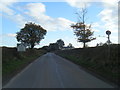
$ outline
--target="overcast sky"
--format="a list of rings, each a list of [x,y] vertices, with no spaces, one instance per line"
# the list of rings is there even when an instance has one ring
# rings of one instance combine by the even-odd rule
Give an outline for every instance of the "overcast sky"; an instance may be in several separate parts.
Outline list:
[[[82,0],[64,0],[57,2],[58,0],[45,0],[44,2],[40,2],[40,0],[26,0],[28,1],[22,0],[8,0],[1,0],[0,3],[0,18],[1,22],[0,23],[2,28],[0,28],[0,39],[2,38],[2,41],[0,40],[0,46],[4,46],[15,47],[17,43],[17,41],[15,37],[16,33],[16,32],[20,31],[20,29],[24,27],[25,23],[32,21],[33,22],[40,25],[45,29],[47,30],[47,35],[46,33],[45,39],[42,40],[39,45],[35,46],[37,47],[41,47],[47,45],[49,45],[49,43],[53,43],[57,41],[58,39],[62,39],[65,43],[66,47],[69,43],[72,43],[74,47],[81,47],[82,45],[81,43],[77,42],[77,39],[73,32],[73,29],[69,26],[72,24],[76,22],[78,22],[78,18],[76,14],[74,14],[82,8],[82,7],[86,6],[88,12],[86,18],[87,16],[86,24],[92,24],[92,29],[94,32],[94,37],[98,38],[97,39],[87,44],[90,46],[96,46],[96,44],[101,42],[104,43],[107,41],[107,40],[106,30],[110,30],[111,32],[112,33],[110,38],[112,43],[117,43],[118,41],[118,0],[101,0],[101,2],[97,2],[97,0],[83,0],[86,2],[82,2]],[[98,36],[100,35],[101,37]]]

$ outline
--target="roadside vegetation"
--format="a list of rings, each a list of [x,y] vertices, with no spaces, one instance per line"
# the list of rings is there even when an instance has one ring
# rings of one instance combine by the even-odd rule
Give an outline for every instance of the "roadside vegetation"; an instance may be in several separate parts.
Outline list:
[[[117,59],[119,58],[118,53],[118,48],[120,48],[120,45],[114,44],[109,46],[107,45],[95,47],[82,48],[78,48],[70,50],[63,50],[54,52],[56,53],[56,54],[65,58],[68,60],[69,60],[81,66],[89,71],[91,71],[101,76],[107,80],[115,83],[118,84],[118,80],[120,76],[119,65],[120,65],[120,61]],[[120,83],[119,84],[120,86]]]
[[[10,79],[24,68],[29,64],[35,60],[42,55],[46,53],[46,51],[42,49],[29,49],[25,51],[27,52],[17,52],[17,49],[16,48],[12,48],[2,47],[2,78],[3,84],[5,83]]]

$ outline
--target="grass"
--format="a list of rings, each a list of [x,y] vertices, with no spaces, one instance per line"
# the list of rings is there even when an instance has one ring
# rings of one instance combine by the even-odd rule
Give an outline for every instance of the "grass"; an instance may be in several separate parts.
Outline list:
[[[46,53],[46,51],[44,50],[38,49],[28,50],[25,52],[17,52],[17,49],[15,48],[11,48],[3,47],[2,50],[2,72],[3,84],[7,83],[11,78],[23,69],[29,64],[35,60],[42,55]]]
[[[118,65],[120,64],[120,61],[118,59],[119,55],[118,57],[118,47],[120,47],[120,45],[111,45],[109,48],[108,46],[94,47],[87,48],[83,49],[81,48],[70,50],[66,50],[54,52],[57,54],[60,56],[61,56],[67,59],[68,60],[72,61],[72,62],[81,66],[97,74],[98,74],[103,77],[107,79],[107,80],[115,83],[118,84],[118,78],[120,77],[120,73],[119,69],[120,69]],[[110,51],[109,50],[110,47]]]

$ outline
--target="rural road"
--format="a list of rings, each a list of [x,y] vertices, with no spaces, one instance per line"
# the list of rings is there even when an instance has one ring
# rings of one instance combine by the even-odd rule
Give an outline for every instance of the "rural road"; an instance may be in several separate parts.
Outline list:
[[[9,82],[2,88],[112,88],[114,87],[105,82],[99,79],[83,70],[78,66],[67,60],[66,60],[63,58],[52,53],[47,53],[36,60],[28,66],[21,72],[18,74]]]

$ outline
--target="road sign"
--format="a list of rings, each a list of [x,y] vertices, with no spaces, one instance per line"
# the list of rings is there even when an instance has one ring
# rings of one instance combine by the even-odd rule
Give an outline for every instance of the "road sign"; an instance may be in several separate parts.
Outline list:
[[[112,34],[111,33],[111,31],[107,30],[106,33],[108,35]]]

